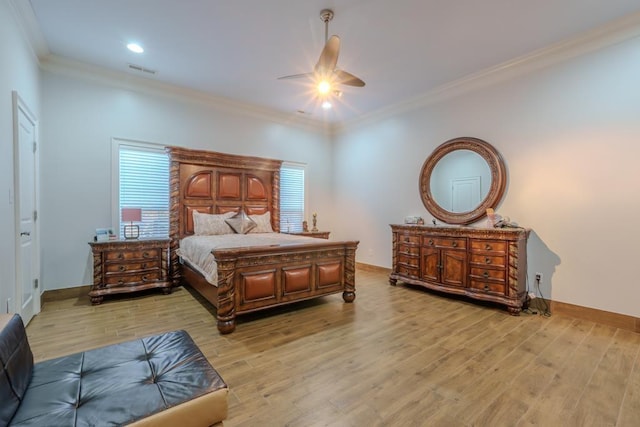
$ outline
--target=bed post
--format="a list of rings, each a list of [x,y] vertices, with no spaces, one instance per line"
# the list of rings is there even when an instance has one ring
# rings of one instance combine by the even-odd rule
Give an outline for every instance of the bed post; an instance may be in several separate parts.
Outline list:
[[[236,316],[235,285],[234,281],[236,264],[237,258],[226,258],[222,256],[216,255],[218,279],[218,290],[217,297],[218,301],[216,314],[217,318],[217,327],[221,334],[227,334],[233,332],[236,326]]]
[[[170,195],[169,218],[170,255],[170,263],[169,276],[173,288],[181,285],[181,268],[177,251],[179,245],[180,231],[180,162],[171,157],[171,151],[167,148],[170,156],[170,172],[169,185]]]

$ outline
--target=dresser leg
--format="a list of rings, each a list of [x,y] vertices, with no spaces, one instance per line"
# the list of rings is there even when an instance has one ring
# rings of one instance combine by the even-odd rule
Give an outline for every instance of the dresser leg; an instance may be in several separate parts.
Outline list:
[[[520,307],[514,307],[508,306],[507,308],[509,313],[513,316],[519,316],[521,312],[522,308]]]
[[[217,323],[217,327],[218,329],[221,334],[228,334],[234,331],[236,326],[236,321],[234,316],[232,319],[226,320],[218,320]]]
[[[343,300],[348,303],[353,302],[355,299],[355,292],[345,291],[344,290],[342,297],[343,295]]]
[[[103,296],[91,296],[91,304],[93,305],[97,305],[101,304],[103,300]]]
[[[397,282],[397,279],[390,278],[389,280],[389,284],[393,286],[396,286]]]
[[[164,295],[168,295],[172,293],[172,287],[165,287],[161,289],[163,290],[162,291]]]

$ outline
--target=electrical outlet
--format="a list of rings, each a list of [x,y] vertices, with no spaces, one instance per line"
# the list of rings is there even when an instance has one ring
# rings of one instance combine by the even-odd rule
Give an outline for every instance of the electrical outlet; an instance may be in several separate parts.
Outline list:
[[[534,298],[535,300],[536,296],[534,292],[529,292],[528,295],[529,299],[533,300]]]
[[[541,283],[542,281],[542,277],[543,277],[542,273],[536,272],[535,275],[535,279],[537,283]]]

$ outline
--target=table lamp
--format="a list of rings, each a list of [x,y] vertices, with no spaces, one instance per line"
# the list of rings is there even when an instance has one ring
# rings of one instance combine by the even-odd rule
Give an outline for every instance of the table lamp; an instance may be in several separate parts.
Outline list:
[[[132,223],[141,221],[141,213],[142,209],[138,208],[123,208],[121,213],[123,222],[130,222],[130,224],[124,226],[124,235],[125,239],[137,239],[139,236],[139,226]]]

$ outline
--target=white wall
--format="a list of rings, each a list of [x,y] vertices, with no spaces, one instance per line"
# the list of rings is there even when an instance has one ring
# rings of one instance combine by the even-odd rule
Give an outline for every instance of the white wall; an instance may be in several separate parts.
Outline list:
[[[2,0],[0,4],[0,65],[0,124],[0,237],[0,306],[0,313],[7,312],[7,299],[11,298],[15,303],[16,254],[15,249],[15,224],[13,187],[14,183],[12,91],[16,91],[34,114],[39,117],[40,100],[39,85],[39,72],[36,58],[16,23],[17,21],[14,11],[8,1]],[[13,304],[8,311],[15,311]]]
[[[111,141],[113,137],[217,151],[227,153],[265,157],[307,163],[308,209],[318,212],[320,219],[331,209],[330,185],[332,148],[330,138],[322,132],[280,124],[274,121],[228,112],[202,102],[186,101],[179,98],[129,90],[117,86],[50,71],[43,71],[43,115],[41,134],[44,142],[41,157],[42,189],[42,279],[45,289],[67,288],[91,283],[92,271],[89,243],[97,228],[113,225],[111,198]]]
[[[361,239],[358,255],[359,262],[391,267],[391,237],[388,223],[400,223],[406,215],[423,215],[429,224],[431,217],[422,205],[418,192],[418,179],[422,164],[436,146],[449,139],[462,136],[478,137],[492,143],[502,154],[509,170],[506,196],[496,211],[533,230],[528,244],[529,282],[537,271],[543,273],[542,294],[555,300],[640,317],[640,292],[637,270],[640,227],[637,214],[640,210],[640,92],[638,84],[640,73],[640,37],[625,42],[411,112],[349,128],[336,137],[334,157],[336,203],[341,214],[335,236]]]

